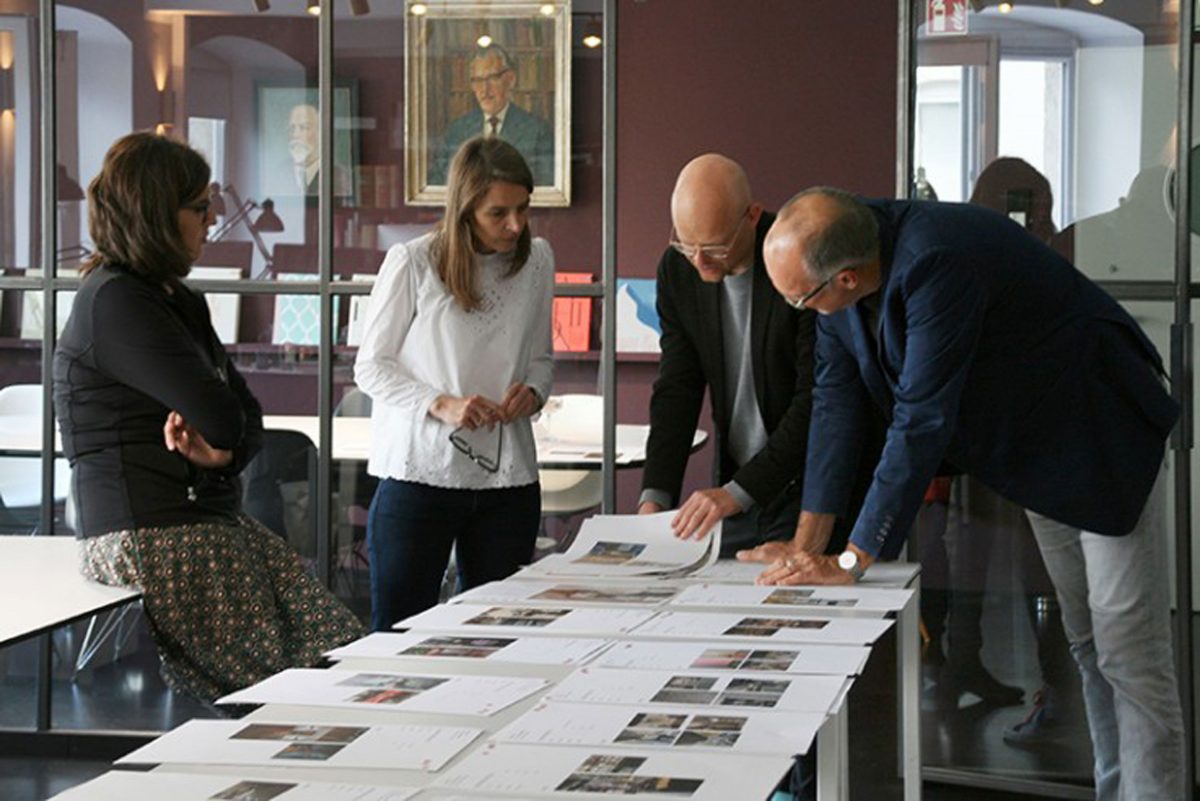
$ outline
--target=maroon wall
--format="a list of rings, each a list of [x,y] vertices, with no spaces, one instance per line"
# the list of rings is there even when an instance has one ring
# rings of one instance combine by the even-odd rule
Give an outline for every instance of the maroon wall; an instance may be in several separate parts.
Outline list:
[[[756,197],[773,209],[806,185],[828,184],[871,195],[894,195],[897,15],[894,5],[874,0],[760,0],[621,0],[618,7],[617,272],[626,277],[652,277],[669,232],[669,195],[679,168],[694,155],[716,150],[738,160],[747,170]],[[648,364],[622,364],[618,374],[618,417],[623,422],[648,422],[648,397],[655,370]],[[691,460],[685,489],[707,485],[711,475],[711,445]],[[620,512],[633,510],[641,471],[624,471],[618,479]],[[712,428],[706,411],[700,426]]]
[[[821,182],[868,194],[891,196],[894,192],[897,24],[895,6],[875,0],[759,0],[737,3],[724,0],[622,0],[618,16],[618,254],[621,274],[651,276],[669,230],[668,198],[678,169],[691,157],[707,151],[720,151],[744,165],[756,196],[773,209],[805,186]]]

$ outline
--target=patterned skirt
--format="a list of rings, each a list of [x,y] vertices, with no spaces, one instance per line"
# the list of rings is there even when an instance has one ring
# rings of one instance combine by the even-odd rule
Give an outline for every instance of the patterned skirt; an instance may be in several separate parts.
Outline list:
[[[200,524],[119,531],[81,541],[82,575],[103,584],[133,587],[143,592],[143,607],[162,662],[163,679],[173,688],[210,701],[257,682],[286,668],[311,665],[326,651],[363,635],[364,629],[352,612],[306,571],[299,558],[281,538],[245,514],[234,524]]]

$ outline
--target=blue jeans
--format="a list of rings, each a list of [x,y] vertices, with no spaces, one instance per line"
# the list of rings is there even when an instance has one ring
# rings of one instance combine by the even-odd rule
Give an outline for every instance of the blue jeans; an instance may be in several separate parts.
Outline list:
[[[1166,471],[1161,471],[1135,529],[1125,536],[1104,536],[1082,531],[1033,513],[1027,513],[1062,609],[1063,623],[1081,678],[1095,760],[1096,801],[1174,801],[1185,798],[1183,775],[1184,751],[1182,716],[1174,667],[1168,593],[1169,581],[1166,556]]]
[[[388,631],[394,623],[436,605],[452,544],[455,548],[462,590],[507,577],[531,559],[540,523],[540,489],[537,482],[520,487],[480,490],[440,488],[411,482],[386,479],[380,482],[370,506],[367,529],[372,605],[372,628],[377,631]]]

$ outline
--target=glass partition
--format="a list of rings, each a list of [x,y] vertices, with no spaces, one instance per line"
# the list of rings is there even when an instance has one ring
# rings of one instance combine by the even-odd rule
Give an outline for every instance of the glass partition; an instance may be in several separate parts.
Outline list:
[[[973,2],[965,5],[962,30],[927,23],[924,4],[914,4],[914,102],[911,192],[912,197],[978,203],[1004,214],[1047,243],[1121,300],[1168,361],[1175,310],[1167,301],[1174,293],[1175,267],[1174,163],[1178,89],[1178,3],[1145,0],[1125,3]],[[1066,646],[1058,606],[1023,511],[967,478],[932,489],[917,524],[917,554],[924,565],[922,611],[928,635],[925,648],[924,761],[931,775],[966,784],[985,776],[990,786],[1017,778],[1054,795],[1063,785],[1091,786],[1092,761],[1076,670]]]

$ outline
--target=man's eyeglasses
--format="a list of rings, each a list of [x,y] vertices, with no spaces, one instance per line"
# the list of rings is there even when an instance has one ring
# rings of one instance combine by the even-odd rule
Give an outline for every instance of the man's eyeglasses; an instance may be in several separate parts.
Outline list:
[[[747,219],[750,208],[749,205],[743,212],[734,231],[727,244],[723,245],[689,245],[680,241],[674,228],[672,228],[669,243],[671,247],[693,263],[702,253],[706,261],[717,262],[724,262],[728,260],[739,235],[743,222]]]
[[[490,473],[497,473],[499,469],[499,461],[502,449],[504,425],[497,426],[498,432],[495,454],[491,456],[477,452],[467,440],[462,435],[467,429],[461,427],[454,430],[449,437],[451,444],[460,452],[481,468]]]
[[[804,310],[808,302],[828,286],[837,274],[826,279],[815,287],[815,288],[795,299],[783,296],[788,305],[797,310]]]
[[[211,200],[204,200],[186,204],[184,204],[181,208],[195,212],[205,219],[208,215],[211,206]]]
[[[506,74],[512,71],[511,68],[507,68],[482,76],[474,76],[470,78],[470,83],[474,89],[481,87],[486,83],[497,83]]]

